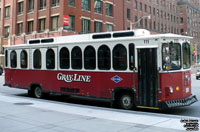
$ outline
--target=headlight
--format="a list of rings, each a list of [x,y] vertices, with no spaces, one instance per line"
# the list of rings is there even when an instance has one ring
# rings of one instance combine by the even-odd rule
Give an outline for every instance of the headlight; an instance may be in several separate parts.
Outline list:
[[[173,92],[173,88],[171,87],[169,88],[171,95]]]

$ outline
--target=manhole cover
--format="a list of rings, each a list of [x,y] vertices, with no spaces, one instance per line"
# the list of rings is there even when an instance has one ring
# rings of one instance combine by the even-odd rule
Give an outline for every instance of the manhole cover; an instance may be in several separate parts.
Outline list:
[[[32,105],[33,103],[19,102],[21,103],[13,103],[16,105]]]

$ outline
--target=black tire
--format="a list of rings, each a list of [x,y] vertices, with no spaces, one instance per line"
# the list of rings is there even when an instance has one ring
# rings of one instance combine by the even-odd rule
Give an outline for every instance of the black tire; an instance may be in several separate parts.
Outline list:
[[[33,94],[35,98],[42,98],[43,96],[42,88],[40,86],[36,86],[33,91]]]
[[[130,93],[123,93],[123,95],[122,93],[120,97],[119,95],[119,100],[118,104],[119,102],[119,107],[122,109],[130,110],[134,108],[135,107],[134,102],[134,98],[132,94]]]

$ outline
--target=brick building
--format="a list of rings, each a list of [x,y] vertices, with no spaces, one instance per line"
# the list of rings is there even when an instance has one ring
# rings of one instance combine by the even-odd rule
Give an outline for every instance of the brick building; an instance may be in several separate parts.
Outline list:
[[[179,7],[179,12],[180,22],[179,27],[181,32],[185,35],[192,36],[193,38],[191,42],[193,46],[197,49],[198,53],[198,57],[199,59],[200,43],[200,10],[200,1],[198,0],[181,0],[177,3]],[[194,56],[193,59],[194,60],[195,60]]]
[[[2,52],[2,45],[13,45],[23,43],[30,39],[41,37],[52,37],[84,33],[97,32],[103,32],[115,30],[126,30],[132,28],[144,28],[149,30],[153,33],[165,33],[186,34],[195,37],[194,42],[199,45],[200,31],[198,31],[200,24],[200,13],[199,9],[200,4],[199,0],[129,0],[0,0],[0,52]],[[67,30],[63,30],[63,16],[65,15],[69,16],[69,25]],[[152,19],[148,19],[149,14]]]

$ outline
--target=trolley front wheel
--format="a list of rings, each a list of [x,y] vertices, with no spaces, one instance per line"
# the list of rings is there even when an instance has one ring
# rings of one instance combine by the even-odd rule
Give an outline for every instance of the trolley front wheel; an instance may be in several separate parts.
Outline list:
[[[133,95],[129,93],[124,93],[120,96],[119,101],[119,107],[123,109],[129,110],[134,108],[134,104]]]

